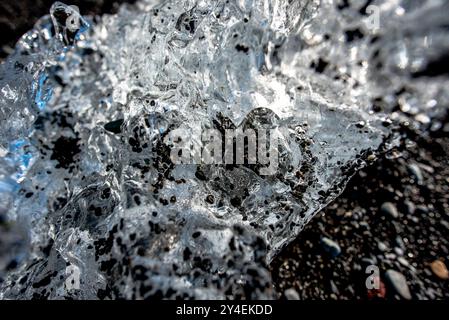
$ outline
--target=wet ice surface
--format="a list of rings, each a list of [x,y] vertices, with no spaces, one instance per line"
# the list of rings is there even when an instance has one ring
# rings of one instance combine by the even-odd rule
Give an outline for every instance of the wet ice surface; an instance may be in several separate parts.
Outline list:
[[[405,119],[415,125],[438,127],[438,118],[446,115],[448,76],[437,66],[448,57],[446,1],[357,1],[352,4],[317,1],[195,1],[141,2],[134,7],[123,7],[116,16],[103,16],[98,22],[80,17],[74,8],[56,3],[52,8],[52,15],[41,19],[19,42],[15,53],[0,68],[0,215],[6,218],[1,222],[0,267],[4,279],[0,293],[1,298],[270,298],[274,295],[266,265],[280,249],[294,239],[311,217],[340,193],[353,173],[395,142],[397,123]],[[198,123],[202,129],[266,128],[280,131],[279,167],[274,175],[260,175],[260,165],[181,165],[171,162],[167,134],[181,127],[193,128]],[[380,8],[380,28],[372,28],[366,11],[368,3]],[[79,290],[71,281],[79,270]]]

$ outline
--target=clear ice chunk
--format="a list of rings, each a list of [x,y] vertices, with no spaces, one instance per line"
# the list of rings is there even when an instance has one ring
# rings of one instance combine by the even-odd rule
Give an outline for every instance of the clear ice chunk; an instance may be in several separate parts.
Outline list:
[[[16,50],[0,68],[0,194],[10,222],[27,227],[20,250],[1,250],[2,258],[21,254],[16,267],[8,270],[0,292],[0,298],[135,298],[274,298],[267,263],[298,234],[311,217],[341,193],[348,179],[378,153],[391,148],[399,135],[397,124],[405,118],[413,125],[434,125],[446,113],[448,76],[433,67],[448,53],[446,1],[369,1],[379,12],[379,28],[373,28],[365,6],[358,2],[345,6],[336,1],[199,1],[179,1],[140,1],[134,6],[123,6],[117,15],[106,15],[90,26],[74,7],[58,3],[52,6],[51,15],[41,19],[17,44]],[[279,163],[275,174],[262,176],[259,165],[245,164],[207,165],[203,163],[184,165],[171,161],[169,134],[181,127],[197,146],[202,137],[192,134],[197,129],[269,129],[280,133]]]

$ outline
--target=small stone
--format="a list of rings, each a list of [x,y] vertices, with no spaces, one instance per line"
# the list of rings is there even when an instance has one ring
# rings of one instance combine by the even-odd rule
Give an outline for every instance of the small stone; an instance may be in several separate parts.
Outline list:
[[[436,260],[432,262],[430,266],[433,273],[439,278],[443,280],[445,280],[449,279],[449,272],[445,264],[440,260]]]
[[[293,288],[290,288],[284,291],[284,296],[285,296],[287,300],[300,300],[300,297],[297,291]]]
[[[430,288],[431,289],[427,289],[426,292],[428,296],[431,299],[429,300],[434,300],[438,298],[436,298],[436,294],[435,290],[434,290]]]
[[[354,295],[355,293],[355,291],[351,285],[350,285],[345,289],[349,292],[350,292],[351,295]]]
[[[394,251],[398,256],[402,256],[404,253],[404,251],[400,248],[396,247],[395,246]]]
[[[338,295],[340,294],[338,288],[335,283],[334,281],[330,280],[331,289],[334,294]]]
[[[408,214],[413,214],[415,211],[416,207],[414,203],[410,201],[408,201],[408,200],[404,202],[404,204],[406,208]]]
[[[366,230],[370,230],[370,226],[369,225],[366,221],[363,221],[359,223],[360,227]]]
[[[432,276],[432,272],[428,269],[424,269],[424,273],[427,274],[425,275],[429,277]]]
[[[406,279],[403,274],[397,271],[391,269],[386,272],[385,277],[391,286],[395,291],[398,295],[404,299],[408,300],[412,299],[412,298]]]
[[[444,220],[440,222],[442,226],[443,226],[447,229],[449,230],[449,222],[448,222]]]
[[[384,202],[381,207],[381,211],[386,214],[387,214],[393,218],[398,218],[399,215],[396,207],[393,203],[389,202]]]
[[[353,212],[351,211],[347,211],[344,213],[344,217],[347,218],[351,218],[353,216]]]
[[[353,269],[355,271],[361,271],[362,269],[363,268],[359,265],[361,264],[355,263],[354,262],[352,270]]]
[[[416,208],[416,212],[420,214],[427,214],[429,212],[428,208],[424,205],[418,205]]]
[[[408,267],[410,265],[408,261],[404,258],[402,257],[398,257],[398,259],[397,259],[400,264],[406,267]]]
[[[395,239],[395,241],[398,247],[404,251],[405,249],[406,251],[406,247],[405,244],[403,240],[400,236],[397,236]]]
[[[410,164],[409,166],[408,164],[408,169],[411,174],[414,178],[414,180],[418,183],[416,184],[422,185],[423,183],[423,176],[420,167],[416,164]]]
[[[323,237],[321,241],[322,244],[325,251],[329,253],[332,257],[336,257],[337,256],[341,253],[341,249],[339,245],[334,241],[326,237]]]
[[[383,252],[387,251],[388,249],[387,245],[386,244],[382,242],[378,242],[378,249]]]
[[[361,260],[362,264],[368,266],[372,265],[376,265],[376,261],[374,257],[374,259],[366,257],[363,257]]]
[[[395,260],[397,258],[396,254],[392,253],[387,253],[386,255],[385,253],[385,258],[391,260]]]

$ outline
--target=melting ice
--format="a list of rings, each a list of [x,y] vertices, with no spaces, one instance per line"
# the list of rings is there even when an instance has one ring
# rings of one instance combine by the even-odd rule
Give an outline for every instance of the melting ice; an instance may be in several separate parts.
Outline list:
[[[47,298],[51,299],[158,298],[274,298],[267,263],[290,242],[317,212],[338,196],[354,172],[394,144],[398,136],[396,125],[405,119],[412,125],[436,125],[448,106],[447,75],[434,67],[448,52],[447,22],[448,2],[439,0],[417,1],[260,1],[147,1],[124,7],[115,15],[105,15],[98,19],[83,16],[73,7],[58,3],[18,43],[14,53],[0,66],[0,227],[0,252],[1,298]],[[172,162],[166,136],[180,127],[193,130],[193,124],[200,124],[201,129],[268,129],[281,131],[278,168],[273,175],[261,175],[257,164],[211,165],[201,164],[179,165]],[[373,28],[367,8],[370,4],[379,14],[379,27]],[[190,135],[194,142],[201,137]]]

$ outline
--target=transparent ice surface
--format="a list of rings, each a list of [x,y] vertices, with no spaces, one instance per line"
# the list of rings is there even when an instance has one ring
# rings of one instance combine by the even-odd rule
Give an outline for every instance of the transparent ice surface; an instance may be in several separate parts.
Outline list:
[[[117,15],[106,15],[95,20],[81,17],[75,8],[56,2],[49,16],[44,17],[18,42],[16,50],[0,68],[0,215],[7,215],[10,226],[3,234],[0,256],[4,277],[0,298],[92,299],[97,298],[273,298],[274,294],[266,264],[299,233],[305,224],[322,208],[338,196],[353,173],[396,142],[396,124],[405,118],[413,125],[438,125],[438,119],[446,114],[448,77],[433,67],[448,54],[447,1],[317,1],[218,1],[142,1],[133,6],[123,6]],[[261,175],[256,165],[177,165],[170,160],[170,146],[164,138],[179,127],[193,128],[198,123],[202,129],[265,128],[281,131],[279,167],[275,175]],[[365,10],[370,3],[380,10],[379,26],[373,29]],[[79,272],[79,290],[73,281],[73,269]],[[15,266],[7,267],[8,259],[16,259]]]

